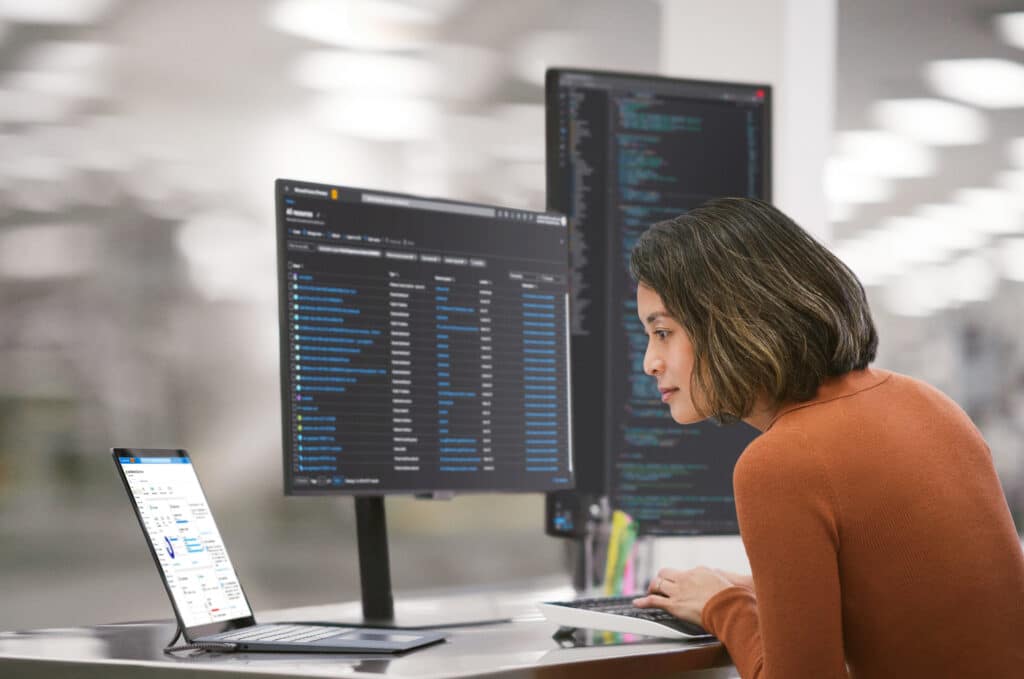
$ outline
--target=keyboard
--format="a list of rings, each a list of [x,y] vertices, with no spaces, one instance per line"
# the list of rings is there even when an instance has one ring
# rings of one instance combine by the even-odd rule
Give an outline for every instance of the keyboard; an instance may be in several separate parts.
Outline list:
[[[577,628],[586,628],[674,639],[707,639],[713,637],[699,625],[676,618],[666,611],[654,608],[638,608],[632,605],[633,597],[604,597],[562,602],[547,602],[536,604],[547,619],[564,627]]]
[[[209,640],[231,642],[248,642],[252,641],[294,643],[307,643],[342,634],[347,630],[337,627],[305,625],[271,624],[262,624],[211,636]]]

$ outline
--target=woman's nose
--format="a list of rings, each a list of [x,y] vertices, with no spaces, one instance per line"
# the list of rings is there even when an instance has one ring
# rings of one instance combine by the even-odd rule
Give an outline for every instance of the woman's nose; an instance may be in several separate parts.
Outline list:
[[[645,374],[652,376],[656,376],[662,373],[664,369],[664,363],[658,356],[653,356],[650,350],[645,353],[643,366]]]

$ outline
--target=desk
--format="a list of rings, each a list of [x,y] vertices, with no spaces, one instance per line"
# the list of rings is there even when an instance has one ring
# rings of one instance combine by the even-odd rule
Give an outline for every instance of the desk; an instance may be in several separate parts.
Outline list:
[[[561,648],[551,637],[558,627],[544,620],[532,607],[535,601],[572,598],[568,588],[544,591],[516,589],[479,591],[399,599],[398,607],[422,610],[439,607],[512,617],[511,622],[482,626],[449,628],[447,642],[397,656],[364,654],[356,655],[180,652],[175,658],[164,655],[161,649],[171,639],[176,625],[167,621],[157,621],[0,633],[0,677],[41,677],[72,676],[83,679],[129,677],[187,677],[210,676],[216,679],[247,676],[306,677],[409,677],[419,679],[446,677],[588,677],[664,677],[672,675],[696,679],[731,679],[737,676],[723,647],[717,642],[694,643],[648,640],[597,646]],[[358,612],[358,602],[344,604],[298,608],[256,615],[259,622],[294,620],[331,620]]]

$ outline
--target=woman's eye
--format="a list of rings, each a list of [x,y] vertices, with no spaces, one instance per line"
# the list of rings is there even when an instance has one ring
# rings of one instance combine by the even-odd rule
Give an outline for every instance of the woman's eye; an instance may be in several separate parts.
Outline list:
[[[669,334],[669,332],[665,330],[656,330],[654,334],[658,337],[658,338],[663,340],[667,338]]]

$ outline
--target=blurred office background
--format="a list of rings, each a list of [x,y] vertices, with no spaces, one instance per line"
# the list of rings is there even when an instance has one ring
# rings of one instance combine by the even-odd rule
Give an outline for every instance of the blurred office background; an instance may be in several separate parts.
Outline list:
[[[289,177],[533,208],[544,207],[543,74],[552,64],[708,78],[765,79],[727,58],[733,50],[755,57],[762,46],[819,74],[804,80],[796,69],[776,92],[776,169],[807,148],[793,124],[798,101],[818,102],[821,158],[778,177],[776,199],[851,264],[867,286],[882,340],[877,365],[914,375],[940,387],[965,407],[987,438],[1019,529],[1024,530],[1024,45],[1024,3],[989,0],[688,1],[498,0],[183,0],[0,0],[0,614],[0,630],[168,616],[171,611],[107,452],[111,445],[190,448],[236,564],[256,609],[341,600],[358,595],[354,519],[350,499],[282,497],[272,180]],[[490,584],[566,573],[564,545],[542,534],[542,497],[499,495],[441,501],[388,500],[393,576],[397,590]],[[797,52],[784,32],[815,35],[816,55]],[[738,36],[728,21],[745,22],[749,34]]]

